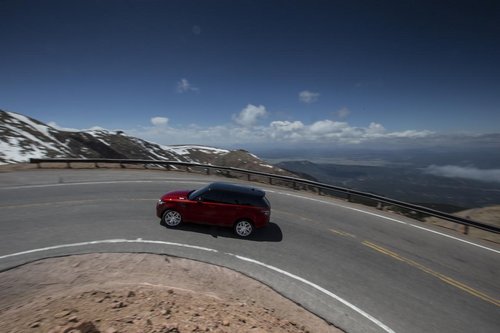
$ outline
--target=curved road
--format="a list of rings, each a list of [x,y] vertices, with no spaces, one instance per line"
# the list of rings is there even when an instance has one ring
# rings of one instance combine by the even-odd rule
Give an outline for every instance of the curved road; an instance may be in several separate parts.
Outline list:
[[[463,238],[439,228],[424,226],[415,221],[346,202],[272,186],[258,185],[267,191],[272,205],[272,223],[268,228],[258,231],[252,239],[244,240],[232,237],[231,230],[207,226],[185,225],[178,229],[167,229],[161,226],[154,212],[155,203],[161,194],[174,189],[199,187],[206,183],[225,179],[186,173],[133,170],[36,170],[0,173],[0,271],[49,256],[94,252],[144,252],[161,253],[195,259],[235,269],[261,281],[339,327],[350,332],[499,332],[500,325],[500,248],[496,245]]]

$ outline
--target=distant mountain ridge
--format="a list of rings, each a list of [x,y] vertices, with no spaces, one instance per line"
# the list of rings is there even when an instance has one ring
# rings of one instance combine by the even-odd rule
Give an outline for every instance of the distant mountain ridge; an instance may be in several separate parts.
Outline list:
[[[230,150],[194,145],[184,145],[166,146],[153,143],[127,135],[121,131],[113,131],[97,128],[81,131],[75,131],[59,130],[35,119],[16,113],[0,110],[0,164],[20,163],[29,161],[30,158],[97,158],[130,159],[165,160],[227,166],[283,175],[296,176],[291,173],[269,164],[249,152],[242,150]]]

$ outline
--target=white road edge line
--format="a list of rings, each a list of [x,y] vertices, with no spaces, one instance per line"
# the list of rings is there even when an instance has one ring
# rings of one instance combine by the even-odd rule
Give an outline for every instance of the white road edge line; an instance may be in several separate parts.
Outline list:
[[[377,217],[394,222],[402,224],[429,232],[458,241],[487,250],[500,254],[500,251],[469,241],[456,237],[430,229],[410,223],[376,213],[365,211],[360,209],[339,204],[322,200],[307,197],[294,194],[287,193],[279,191],[267,190],[267,192],[273,193],[277,193],[282,195],[300,198],[321,203],[335,206],[344,208],[350,210]]]
[[[29,250],[0,256],[0,260],[7,258],[40,252],[58,249],[91,245],[102,244],[133,243],[139,243],[156,244],[176,246],[193,249],[216,253],[220,252],[214,249],[186,244],[162,241],[146,240],[139,238],[134,240],[122,239],[115,239],[92,241],[69,244],[65,244]],[[396,333],[393,330],[369,314],[342,298],[320,286],[298,276],[278,268],[258,261],[253,259],[229,253],[222,253],[229,255],[243,261],[249,262],[261,266],[279,273],[308,285],[330,297],[338,301],[369,320],[386,332],[391,333]]]
[[[264,267],[282,274],[288,277],[292,278],[310,286],[319,291],[331,297],[353,310],[366,318],[381,328],[385,331],[389,333],[395,333],[393,330],[383,323],[364,311],[347,301],[333,293],[320,286],[313,283],[305,279],[293,274],[278,268],[258,261],[253,259],[240,256],[235,254],[225,253],[235,257],[241,260],[253,263]]]
[[[149,243],[156,244],[169,245],[189,248],[201,250],[211,252],[219,252],[213,249],[203,247],[171,242],[159,241],[136,239],[137,240],[117,239],[110,239],[108,240],[104,240],[84,242],[68,244],[59,245],[36,249],[19,252],[6,255],[0,256],[0,260],[2,259],[28,254],[58,249],[65,248],[83,246],[99,244],[129,243]]]

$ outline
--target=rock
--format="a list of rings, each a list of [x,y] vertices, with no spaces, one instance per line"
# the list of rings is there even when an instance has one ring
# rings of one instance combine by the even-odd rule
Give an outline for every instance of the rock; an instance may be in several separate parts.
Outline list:
[[[123,308],[127,306],[128,305],[124,303],[120,301],[120,302],[115,303],[112,308],[116,309],[119,308]]]
[[[101,333],[97,328],[92,322],[84,322],[77,326],[77,329],[82,333]]]
[[[170,324],[166,323],[165,325],[164,323],[163,329],[160,331],[163,333],[180,333],[177,323],[174,323]]]
[[[89,322],[82,322],[81,324],[75,325],[67,325],[63,327],[62,326],[60,330],[54,330],[54,332],[63,333],[101,333],[93,323],[88,321]],[[53,330],[49,331],[52,332]]]
[[[251,333],[266,333],[268,332],[260,328],[253,328],[248,332]]]
[[[54,315],[54,318],[62,318],[70,314],[72,312],[68,310],[64,310],[60,312],[59,312]]]

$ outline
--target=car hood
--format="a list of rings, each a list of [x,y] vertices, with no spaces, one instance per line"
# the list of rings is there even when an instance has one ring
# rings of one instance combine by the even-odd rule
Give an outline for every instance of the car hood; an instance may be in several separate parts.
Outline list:
[[[173,200],[173,199],[180,200],[185,200],[188,198],[188,194],[192,191],[186,190],[180,190],[178,191],[174,191],[164,194],[161,198],[162,201]]]

